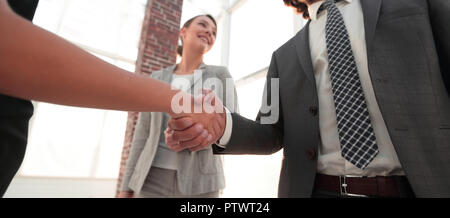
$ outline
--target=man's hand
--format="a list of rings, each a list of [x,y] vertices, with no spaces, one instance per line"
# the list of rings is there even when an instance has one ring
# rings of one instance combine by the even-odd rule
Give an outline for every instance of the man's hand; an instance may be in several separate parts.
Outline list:
[[[199,105],[204,105],[201,113],[193,113],[187,114],[178,118],[173,118],[168,121],[168,128],[165,132],[165,140],[168,147],[177,152],[185,149],[189,149],[192,151],[196,151],[201,150],[212,144],[217,142],[221,138],[225,131],[226,119],[225,110],[221,101],[212,91],[203,90],[203,96],[194,100],[194,104]]]

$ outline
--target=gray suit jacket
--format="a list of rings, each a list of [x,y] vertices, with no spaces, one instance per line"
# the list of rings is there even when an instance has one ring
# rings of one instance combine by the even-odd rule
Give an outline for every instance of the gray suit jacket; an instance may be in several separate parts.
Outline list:
[[[121,191],[127,191],[132,190],[137,194],[141,191],[155,156],[162,129],[163,112],[140,112],[135,130],[130,152],[121,186]],[[225,187],[225,182],[222,163],[222,157],[213,154],[211,147],[195,152],[190,152],[189,150],[179,151],[177,156],[178,160],[177,178],[180,192],[189,195],[196,195],[220,190]],[[222,100],[226,99],[225,86],[227,78],[232,78],[226,67],[212,66],[202,64],[198,69],[203,71],[202,78],[202,82],[204,83],[213,78],[219,79],[224,85],[221,90],[219,87],[215,92],[219,97],[223,96]],[[151,77],[169,83],[172,79],[175,65],[152,73]],[[234,95],[234,102],[228,102],[224,101],[224,104],[236,111],[237,107],[237,95],[233,85],[232,90],[228,90],[230,95]],[[200,79],[194,82],[194,84],[198,83]]]
[[[364,17],[369,68],[370,74],[377,100],[394,146],[409,181],[417,197],[450,197],[450,100],[449,96],[450,28],[448,24],[450,20],[450,0],[361,0]],[[233,128],[230,142],[225,149],[214,146],[215,152],[221,154],[272,154],[284,147],[278,197],[311,197],[317,166],[317,152],[319,140],[318,99],[309,46],[309,22],[298,34],[274,52],[267,76],[267,85],[270,91],[270,78],[279,78],[280,88],[279,93],[280,117],[277,123],[272,125],[260,125],[260,118],[269,114],[259,113],[256,123],[233,113]],[[265,95],[270,100],[271,95]]]

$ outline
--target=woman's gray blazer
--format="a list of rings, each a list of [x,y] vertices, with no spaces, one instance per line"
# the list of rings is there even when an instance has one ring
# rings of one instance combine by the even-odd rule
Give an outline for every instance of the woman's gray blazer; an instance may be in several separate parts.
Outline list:
[[[141,190],[151,167],[156,153],[161,134],[161,128],[163,117],[163,113],[159,112],[140,112],[135,130],[130,152],[121,186],[121,191],[133,191],[137,195]],[[178,152],[178,163],[177,178],[180,192],[189,195],[196,195],[220,190],[225,188],[225,182],[222,156],[213,154],[211,146],[206,147],[208,148],[195,152],[191,152],[188,150]],[[237,96],[232,78],[228,71],[225,67],[201,64],[199,68],[202,72],[202,83],[212,82],[214,84],[220,81],[223,85],[218,87],[215,91],[216,95],[221,98],[225,105],[230,111],[234,111],[238,110]],[[171,82],[175,65],[152,73],[151,77],[169,83]],[[194,84],[200,82],[199,76]],[[227,86],[229,97],[225,91]]]

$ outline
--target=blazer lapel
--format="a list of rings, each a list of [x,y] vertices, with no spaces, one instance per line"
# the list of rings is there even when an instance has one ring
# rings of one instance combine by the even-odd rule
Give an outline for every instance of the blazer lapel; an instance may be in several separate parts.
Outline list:
[[[156,79],[160,79],[162,81],[170,84],[172,80],[174,72],[176,65],[173,65],[163,70],[162,75],[158,78]],[[202,62],[199,67],[199,68],[197,69],[202,71],[201,75],[197,73],[194,76],[193,81],[191,85],[190,90],[193,90],[196,83],[200,82],[200,80],[204,80],[207,73],[206,70],[207,65],[206,65]]]
[[[152,124],[151,125],[150,132],[154,131],[154,135],[156,136],[153,144],[158,144],[159,137],[160,135],[161,127],[163,119],[163,113],[161,112],[152,112],[151,115],[151,120]],[[159,79],[159,80],[164,82],[170,84],[172,79],[174,70],[176,66],[177,65],[173,65],[171,66],[166,68],[162,70],[161,74],[155,77],[155,79]],[[157,140],[155,139],[158,138]]]
[[[194,70],[194,75],[193,82],[191,86],[191,90],[193,90],[196,83],[197,83],[201,80],[205,80],[204,79],[206,75],[204,74],[208,73],[206,71],[206,65],[202,62],[197,70],[197,71],[201,71],[201,75],[200,75],[195,71]],[[197,91],[199,90],[195,90],[193,91]]]
[[[171,66],[163,70],[162,73],[160,80],[166,83],[170,83],[172,79],[173,75],[173,72],[176,66],[177,65],[172,65],[174,66]]]
[[[367,53],[370,55],[372,42],[375,34],[376,26],[378,21],[382,0],[361,0],[362,9],[364,18],[365,31],[366,45],[367,49]]]
[[[311,82],[315,83],[313,68],[312,64],[311,55],[309,44],[309,27],[310,21],[308,21],[308,22],[305,26],[298,34],[295,38],[296,42],[295,43],[296,49],[300,64],[307,77]]]

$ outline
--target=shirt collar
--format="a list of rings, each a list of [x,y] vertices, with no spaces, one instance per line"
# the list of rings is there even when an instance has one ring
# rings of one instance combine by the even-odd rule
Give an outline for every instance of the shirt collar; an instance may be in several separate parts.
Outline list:
[[[312,4],[308,7],[308,12],[310,16],[310,18],[313,22],[314,21],[318,19],[318,15],[317,13],[321,5],[323,4],[324,0],[322,0],[317,2],[316,2]],[[342,0],[348,3],[350,3],[353,1],[351,0]]]

